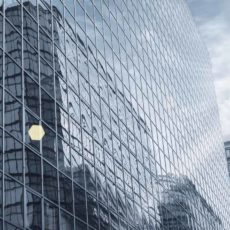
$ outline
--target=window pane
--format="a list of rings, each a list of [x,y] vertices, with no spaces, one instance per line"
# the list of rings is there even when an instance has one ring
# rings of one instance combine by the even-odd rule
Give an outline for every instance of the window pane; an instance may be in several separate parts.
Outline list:
[[[39,87],[37,83],[25,73],[24,74],[25,78],[24,76],[25,91],[24,91],[25,93],[24,97],[26,106],[37,115],[39,116],[40,110],[39,93]]]
[[[90,225],[97,229],[98,229],[98,215],[97,200],[92,196],[88,194],[87,195],[87,207],[88,221]]]
[[[18,1],[16,0],[6,0],[8,1],[4,1],[5,5],[5,13],[8,20],[10,20],[10,21],[20,32],[21,26],[21,7]],[[12,11],[12,2],[15,7],[14,7]],[[13,18],[12,16],[13,14]]]
[[[56,165],[57,163],[56,143],[56,136],[54,132],[47,126],[43,124],[42,126],[43,126],[45,134],[42,140],[42,148],[43,156],[53,164]]]
[[[4,224],[5,230],[21,230],[21,228],[19,228],[10,224],[9,224],[5,222]]]
[[[3,159],[3,131],[0,127],[0,168],[2,171],[3,163],[3,161],[2,163]]]
[[[25,175],[26,185],[41,193],[41,180],[42,182],[41,173],[41,158],[37,155],[27,148],[26,147],[25,154]]]
[[[84,178],[83,175],[82,177],[80,172],[83,171],[83,158],[81,154],[80,154],[76,151],[72,149],[71,148],[72,161],[72,165],[73,177],[74,181],[84,187],[85,181],[84,182]]]
[[[75,215],[79,218],[85,221],[86,221],[86,205],[85,190],[78,186],[79,185],[74,185],[74,191],[75,207]]]
[[[44,191],[44,195],[48,198],[54,202],[57,202],[58,200],[58,194],[57,177],[57,170],[49,164],[44,161],[43,164],[43,173]]]
[[[42,229],[42,212],[41,199],[33,194],[28,192],[27,193],[27,198],[26,202],[27,210],[27,227],[38,230]]]
[[[23,10],[23,32],[24,38],[26,38],[30,43],[30,44],[34,46],[34,48],[37,48],[38,44],[38,27],[37,23],[29,14],[24,8]],[[32,6],[32,4],[26,4],[31,6]],[[31,3],[31,1],[29,2]],[[32,10],[32,7],[31,8]]]
[[[37,13],[36,0],[32,0],[28,1],[27,0],[23,0],[23,5],[26,9],[32,16],[36,18]]]
[[[73,230],[74,228],[74,222],[73,217],[62,211],[61,212],[61,218],[60,229],[67,230]]]
[[[109,216],[108,211],[105,206],[100,205],[99,208],[99,212],[100,224],[100,228],[101,230],[105,230],[109,228]]]
[[[11,92],[11,94],[20,100],[22,99],[22,72],[20,67],[7,55],[5,55],[5,85],[7,89]]]
[[[59,165],[59,169],[65,173],[69,176],[71,176],[71,162],[70,149],[68,144],[60,138],[58,140],[58,157]]]
[[[6,48],[5,46],[6,51],[13,59],[15,61],[19,64],[21,65],[21,54],[22,40],[21,35],[17,32],[13,26],[11,26],[6,20],[5,27],[5,40]]]
[[[75,223],[76,227],[77,230],[83,230],[87,229],[87,225],[79,220],[76,219]]]
[[[54,99],[50,96],[43,90],[42,89],[41,96],[41,100],[42,117],[43,121],[44,121],[54,129],[55,129],[55,106]]]
[[[0,215],[2,218],[2,210],[3,206],[2,208],[3,202],[3,190],[2,192],[3,186],[3,182],[2,178],[3,180],[2,173],[0,173]],[[1,230],[1,226],[0,224],[0,228]]]
[[[3,52],[0,48],[0,83],[2,86],[3,82],[2,84],[3,72]],[[1,45],[1,38],[2,40],[1,35],[1,15],[0,18],[0,47]]]
[[[40,60],[40,72],[41,82],[41,86],[46,90],[52,95],[54,94],[54,88],[53,90],[54,84],[54,79],[53,70],[41,57]]]
[[[9,174],[17,179],[22,181],[23,179],[23,148],[22,144],[15,139],[11,136],[6,133],[5,134],[5,152],[4,156],[5,168],[5,172]]]
[[[18,139],[21,140],[22,138],[22,126],[21,128],[22,120],[22,105],[14,98],[9,94],[5,92],[5,129],[13,135]]]
[[[72,188],[72,184],[71,180],[67,178],[67,177],[60,173],[59,176],[60,194],[60,202],[61,206],[67,210],[72,213],[73,211],[73,205]]]
[[[21,185],[12,179],[8,177],[5,177],[5,210],[4,208],[5,214],[5,218],[6,220],[11,222],[18,226],[23,226],[23,190],[22,185]]]
[[[0,47],[4,46],[3,45],[3,18],[1,14],[0,16]],[[0,12],[2,9],[2,5],[0,2]]]
[[[24,40],[24,68],[30,75],[34,80],[38,81],[38,54],[36,50],[26,42]]]
[[[69,139],[69,124],[68,115],[57,103],[56,107],[57,115],[57,129],[58,133],[64,140],[68,141]]]
[[[42,57],[43,58],[48,62],[48,64],[52,66],[53,57],[52,56],[52,42],[50,38],[45,31],[41,29],[39,30],[40,34],[39,40],[40,44],[40,54]]]
[[[55,230],[53,229],[57,230],[59,229],[58,218],[58,208],[57,208],[49,203],[47,202],[45,202],[44,209],[44,216],[45,214],[44,222],[45,230]]]

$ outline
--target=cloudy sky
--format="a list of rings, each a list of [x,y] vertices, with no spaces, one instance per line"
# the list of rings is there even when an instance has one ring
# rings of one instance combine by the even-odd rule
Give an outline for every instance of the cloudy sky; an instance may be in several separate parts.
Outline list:
[[[204,39],[206,43],[209,50],[210,56],[212,60],[212,64],[215,83],[216,92],[219,108],[224,140],[230,140],[230,0],[187,0],[192,13],[199,28],[200,32]]]

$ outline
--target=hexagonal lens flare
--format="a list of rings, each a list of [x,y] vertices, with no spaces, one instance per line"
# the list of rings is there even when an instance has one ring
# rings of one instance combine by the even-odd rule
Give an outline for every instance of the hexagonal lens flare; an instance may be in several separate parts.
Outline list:
[[[36,141],[40,141],[43,137],[45,134],[45,132],[42,126],[40,125],[32,125],[29,130],[28,132],[31,139],[31,140]]]

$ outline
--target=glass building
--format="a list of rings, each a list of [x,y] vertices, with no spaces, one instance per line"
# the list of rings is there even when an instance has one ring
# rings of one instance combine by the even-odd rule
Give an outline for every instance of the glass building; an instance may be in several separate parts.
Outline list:
[[[0,229],[9,230],[29,229],[34,230],[108,230],[230,230],[230,209],[228,176],[221,136],[218,113],[208,53],[197,31],[185,1],[180,0],[8,0],[0,0]],[[37,125],[44,130],[45,134],[41,140],[34,140],[29,133],[33,125]]]
[[[230,177],[230,141],[227,141],[224,143],[226,156],[228,168],[229,175]]]

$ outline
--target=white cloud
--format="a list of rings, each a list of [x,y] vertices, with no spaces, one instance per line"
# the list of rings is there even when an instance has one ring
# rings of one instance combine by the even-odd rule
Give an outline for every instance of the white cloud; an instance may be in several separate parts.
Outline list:
[[[217,97],[219,108],[222,127],[223,136],[225,141],[230,140],[230,75],[229,77],[223,78],[219,80],[216,80],[215,83]]]
[[[202,2],[195,0],[191,2],[191,9],[198,25],[201,33],[207,45],[210,55],[212,63],[212,70],[214,78],[217,98],[218,103],[219,107],[220,117],[222,129],[224,140],[230,140],[230,41],[230,22],[229,18],[230,0],[209,0],[213,2],[210,6],[210,2],[202,0]],[[209,7],[209,11],[203,12],[203,10]],[[198,9],[201,4],[202,10]],[[218,4],[214,4],[215,1]]]
[[[222,127],[223,136],[225,140],[230,139],[230,64],[229,66],[230,60],[230,34],[228,30],[228,26],[224,22],[218,18],[212,21],[201,26],[201,30],[206,40],[210,54],[211,58],[216,91],[220,114],[220,118]]]
[[[213,69],[213,73],[216,80],[217,79],[225,77],[229,77],[230,69],[229,60],[230,62],[230,33],[228,30],[228,25],[224,23],[221,19],[217,18],[216,19],[204,24],[200,26],[200,30],[203,35],[208,47],[210,54],[212,62]]]

